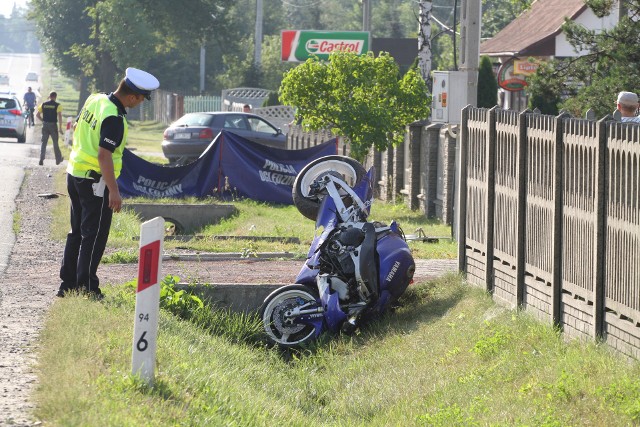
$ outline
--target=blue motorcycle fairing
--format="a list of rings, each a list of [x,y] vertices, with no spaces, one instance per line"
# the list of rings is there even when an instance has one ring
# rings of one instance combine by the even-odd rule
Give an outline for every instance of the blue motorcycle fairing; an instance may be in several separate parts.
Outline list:
[[[317,338],[325,329],[336,332],[347,318],[347,316],[342,310],[340,306],[339,297],[337,292],[332,292],[327,285],[320,296],[320,301],[317,303],[324,308],[324,312],[320,313],[306,314],[295,317],[293,321],[298,324],[310,325],[314,327],[314,334]]]
[[[325,310],[324,315],[325,322],[329,330],[333,332],[337,331],[343,322],[347,319],[347,315],[341,310],[339,302],[339,297],[337,292],[331,292],[330,288],[326,286],[324,292],[319,296]]]
[[[330,224],[334,224],[337,220],[337,208],[334,201],[331,197],[324,197],[321,202],[318,212],[316,223],[316,229],[322,226],[322,227],[327,228]]]
[[[387,290],[393,299],[399,297],[406,289],[413,276],[415,269],[415,263],[408,247],[405,241],[399,234],[393,233],[389,233],[378,240],[377,245],[377,251],[379,255],[379,283],[381,291]]]
[[[323,313],[316,313],[314,314],[307,314],[301,315],[295,318],[294,322],[298,324],[309,325],[314,328],[314,336],[317,338],[324,330],[324,322]]]
[[[370,309],[370,312],[381,313],[385,310],[387,305],[390,301],[390,293],[386,290],[385,290],[380,293],[378,300],[375,303]]]
[[[303,284],[313,284],[315,281],[315,277],[318,273],[318,268],[313,268],[318,265],[318,261],[319,254],[317,250],[331,233],[334,228],[334,224],[332,223],[324,229],[320,235],[315,237],[310,248],[306,261],[303,265],[296,278],[295,282]]]

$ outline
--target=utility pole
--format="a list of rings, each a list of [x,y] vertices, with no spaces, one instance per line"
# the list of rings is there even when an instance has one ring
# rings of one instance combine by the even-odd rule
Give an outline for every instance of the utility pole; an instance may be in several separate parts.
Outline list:
[[[200,50],[200,94],[204,96],[205,84],[205,50],[206,52],[205,46],[203,41]]]
[[[262,0],[256,0],[256,12],[255,35],[254,58],[254,64],[258,67],[261,63],[261,48],[263,28],[262,29],[263,19],[263,4]]]
[[[480,40],[481,16],[481,0],[462,0],[461,7],[461,25],[460,30],[461,38],[460,61],[460,71],[466,73],[466,102],[462,105],[468,105],[477,106],[477,96]]]
[[[362,0],[363,14],[363,23],[362,30],[365,31],[371,31],[371,4],[370,0]]]
[[[466,88],[464,95],[466,99],[462,105],[468,105],[477,106],[477,97],[481,16],[481,0],[462,0],[461,7],[461,25],[460,29],[461,39],[460,62],[460,72],[465,73]],[[461,188],[462,174],[466,173],[466,165],[463,165],[462,152],[460,145],[461,132],[459,132],[456,147],[456,166],[454,214],[454,223],[452,230],[455,239],[460,243],[460,236],[465,234],[464,224],[465,219],[460,216],[462,192],[466,191],[466,188]],[[459,265],[462,269],[464,260],[460,258]]]

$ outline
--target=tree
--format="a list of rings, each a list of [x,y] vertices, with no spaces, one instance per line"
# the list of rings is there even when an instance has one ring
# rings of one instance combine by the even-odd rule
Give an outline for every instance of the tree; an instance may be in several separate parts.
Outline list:
[[[577,116],[581,115],[588,109],[593,109],[597,115],[603,116],[613,111],[617,92],[624,90],[636,92],[640,92],[640,52],[637,47],[640,41],[640,0],[628,0],[624,2],[628,14],[623,14],[615,27],[609,30],[591,31],[568,19],[562,27],[567,39],[578,52],[582,51],[583,55],[578,57],[555,60],[539,71],[537,76],[531,83],[528,89],[531,96],[564,99],[559,106]],[[586,4],[591,7],[597,16],[604,17],[612,12],[613,0],[587,0]]]
[[[493,71],[493,66],[489,56],[483,55],[480,61],[478,79],[478,86],[477,103],[479,108],[491,108],[497,104],[497,94],[498,86],[496,78]]]
[[[541,63],[537,72],[529,80],[529,85],[527,89],[529,96],[528,106],[531,110],[538,109],[544,114],[557,115],[559,111],[558,106],[561,101],[559,94],[562,92],[562,86],[557,79],[552,78],[553,70],[550,64]]]
[[[428,86],[430,87],[432,54],[431,47],[431,22],[432,0],[419,0],[420,9],[419,18],[420,25],[418,37],[418,62],[422,78],[424,79]]]
[[[349,138],[351,143],[351,157],[362,160],[372,145],[379,150],[384,150],[403,141],[406,124],[428,117],[430,103],[425,82],[415,68],[410,70],[400,79],[397,63],[387,54],[383,53],[376,57],[371,53],[361,56],[351,53],[335,53],[330,55],[328,63],[324,63],[316,58],[311,58],[286,73],[279,90],[281,103],[297,108],[297,117],[302,119],[302,125],[314,130],[330,128],[334,134],[343,135]]]
[[[523,12],[531,6],[532,0],[482,0],[482,24],[481,29],[482,33],[481,38],[487,38],[492,37]]]

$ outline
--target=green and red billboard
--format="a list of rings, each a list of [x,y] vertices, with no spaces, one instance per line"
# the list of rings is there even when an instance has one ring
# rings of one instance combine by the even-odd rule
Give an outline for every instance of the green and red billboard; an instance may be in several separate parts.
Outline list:
[[[281,60],[289,62],[302,62],[314,55],[321,59],[327,59],[330,54],[337,51],[350,52],[358,54],[365,54],[369,49],[369,32],[343,31],[344,32],[327,31],[283,30],[281,34],[282,47],[281,48]]]

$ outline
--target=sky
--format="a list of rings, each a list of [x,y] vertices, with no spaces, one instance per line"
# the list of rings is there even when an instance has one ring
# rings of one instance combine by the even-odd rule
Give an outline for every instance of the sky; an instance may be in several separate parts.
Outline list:
[[[0,0],[0,14],[1,14],[8,18],[10,15],[13,8],[14,2],[18,7],[22,7],[22,8],[26,7],[28,0]]]

